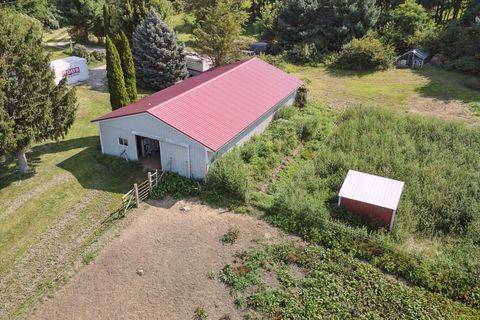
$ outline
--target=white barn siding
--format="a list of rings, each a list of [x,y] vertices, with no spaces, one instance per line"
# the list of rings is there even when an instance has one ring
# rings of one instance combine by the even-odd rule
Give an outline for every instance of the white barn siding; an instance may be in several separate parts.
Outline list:
[[[205,177],[206,171],[206,154],[204,146],[166,124],[148,114],[141,114],[128,116],[100,121],[99,124],[102,143],[102,152],[114,156],[120,156],[124,150],[129,160],[138,160],[135,135],[145,136],[149,138],[158,139],[160,142],[160,147],[163,170],[171,170],[180,174],[200,179]],[[120,145],[118,141],[119,137],[128,139],[128,147]],[[189,169],[186,160],[190,163]]]
[[[138,160],[135,135],[160,140],[160,151],[162,170],[175,172],[184,176],[200,179],[205,178],[209,164],[224,153],[236,146],[244,143],[250,139],[253,135],[260,134],[266,129],[273,119],[277,111],[284,106],[291,105],[295,102],[296,90],[236,137],[230,141],[216,152],[211,151],[201,144],[152,116],[145,113],[104,120],[99,122],[102,148],[103,153],[115,156],[121,156],[123,152],[130,160]],[[128,147],[119,144],[119,138],[128,139]]]

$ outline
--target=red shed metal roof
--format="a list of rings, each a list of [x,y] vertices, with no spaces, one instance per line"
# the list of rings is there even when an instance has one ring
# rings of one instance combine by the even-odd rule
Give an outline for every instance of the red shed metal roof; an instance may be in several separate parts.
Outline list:
[[[304,83],[297,78],[255,57],[248,60],[238,62],[215,69],[185,80],[129,105],[109,113],[93,121],[94,122],[136,114],[147,113],[155,117],[214,151],[219,149],[246,129],[258,119],[300,87]]]
[[[404,182],[361,172],[350,169],[341,188],[339,194],[340,197],[358,201],[393,210],[396,210],[404,187]]]

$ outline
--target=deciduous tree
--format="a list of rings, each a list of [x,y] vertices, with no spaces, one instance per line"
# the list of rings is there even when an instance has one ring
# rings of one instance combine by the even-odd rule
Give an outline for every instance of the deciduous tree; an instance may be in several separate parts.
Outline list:
[[[202,20],[197,21],[197,27],[194,31],[196,38],[196,46],[201,52],[211,56],[214,60],[216,65],[222,65],[232,61],[239,56],[242,44],[239,40],[240,36],[243,31],[243,25],[248,18],[248,15],[238,1],[232,0],[218,0],[215,5],[202,9]]]
[[[89,33],[93,32],[95,28],[98,29],[98,24],[103,22],[102,15],[102,9],[104,4],[104,0],[58,0],[58,7],[67,24],[72,26],[69,31],[74,39],[80,42],[88,41],[88,37]]]

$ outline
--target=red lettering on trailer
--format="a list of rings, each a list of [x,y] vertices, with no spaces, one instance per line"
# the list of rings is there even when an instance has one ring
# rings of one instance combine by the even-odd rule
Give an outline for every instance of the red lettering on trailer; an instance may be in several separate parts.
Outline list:
[[[65,77],[67,77],[81,73],[80,72],[80,68],[78,67],[73,67],[75,68],[68,69],[62,72],[62,76]]]

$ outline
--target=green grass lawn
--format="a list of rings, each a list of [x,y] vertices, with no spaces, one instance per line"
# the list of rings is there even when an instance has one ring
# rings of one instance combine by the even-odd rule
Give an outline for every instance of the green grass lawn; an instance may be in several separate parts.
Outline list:
[[[135,170],[123,170],[122,165],[112,166],[99,156],[100,152],[97,126],[89,121],[110,111],[107,93],[89,90],[81,86],[76,88],[80,106],[75,123],[64,140],[58,142],[48,141],[33,146],[27,156],[34,173],[24,177],[18,173],[14,159],[0,166],[0,197],[3,209],[0,215],[0,279],[18,271],[16,262],[25,257],[34,254],[39,255],[38,260],[54,253],[48,251],[51,245],[58,243],[59,248],[65,246],[70,247],[65,251],[70,255],[74,255],[82,246],[82,236],[92,231],[91,226],[97,226],[119,208],[121,195],[131,188],[133,181],[144,176]],[[52,275],[59,272],[64,264],[68,265],[70,258],[65,257],[59,266],[48,274],[48,267],[29,265],[32,269],[32,279],[39,289],[47,283]],[[0,293],[0,300],[11,302],[12,296],[5,297]],[[54,239],[44,240],[51,233],[59,233]],[[20,288],[18,304],[25,303]],[[46,274],[36,275],[34,268],[44,270]],[[70,239],[75,232],[79,232],[78,239]],[[2,285],[7,285],[0,281],[0,291],[4,293]],[[6,315],[2,311],[0,307],[0,318]],[[26,280],[19,277],[19,284]],[[31,253],[32,248],[38,251]]]
[[[286,69],[301,78],[308,80],[312,96],[318,100],[331,106],[341,108],[351,105],[361,104],[365,105],[394,107],[400,110],[408,110],[429,113],[429,114],[442,113],[448,114],[453,108],[458,113],[463,112],[469,114],[469,106],[480,102],[480,92],[469,88],[464,84],[475,76],[447,71],[439,68],[427,67],[419,70],[405,69],[392,69],[384,71],[368,72],[332,70],[322,66],[314,67],[298,67],[291,65],[285,65]]]

